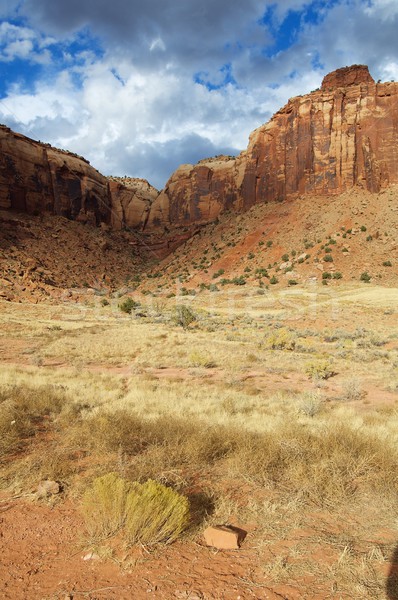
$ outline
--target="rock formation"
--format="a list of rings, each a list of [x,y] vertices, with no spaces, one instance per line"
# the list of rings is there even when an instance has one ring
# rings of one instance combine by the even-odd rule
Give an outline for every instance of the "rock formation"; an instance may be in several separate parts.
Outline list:
[[[111,225],[112,229],[119,230],[126,227],[141,230],[145,226],[149,216],[151,205],[159,193],[157,189],[150,185],[146,180],[137,178],[118,178],[114,177],[109,179],[109,188],[112,208],[111,219]]]
[[[128,185],[123,185],[123,180],[112,181],[102,175],[83,158],[71,153],[54,148],[47,144],[43,144],[16,133],[4,126],[0,126],[0,209],[7,209],[34,214],[47,213],[97,225],[105,223],[116,229],[127,227],[141,229],[146,222],[150,206],[158,191],[143,180],[129,180]]]
[[[325,196],[341,193],[354,186],[376,193],[398,180],[398,83],[375,83],[366,66],[356,65],[332,72],[324,78],[321,88],[307,95],[292,98],[269,122],[255,130],[250,137],[248,148],[237,157],[220,156],[200,161],[197,165],[182,165],[176,170],[160,193],[143,179],[105,178],[82,158],[31,140],[0,125],[0,209],[24,211],[32,214],[44,212],[98,225],[104,222],[117,231],[126,228],[144,231],[163,255],[191,235],[197,226],[213,221],[225,210],[244,211],[255,204],[289,199],[307,193]],[[188,226],[188,233],[177,231]]]
[[[375,193],[392,183],[398,183],[398,83],[375,83],[366,66],[356,65],[332,72],[324,78],[321,89],[306,95],[293,98],[266,124],[251,133],[248,149],[236,158],[222,157],[201,161],[196,165],[182,165],[172,176],[152,206],[148,224],[149,228],[164,224],[184,225],[213,220],[224,209],[243,211],[257,203],[285,200],[305,193],[324,195],[339,194],[356,185]]]

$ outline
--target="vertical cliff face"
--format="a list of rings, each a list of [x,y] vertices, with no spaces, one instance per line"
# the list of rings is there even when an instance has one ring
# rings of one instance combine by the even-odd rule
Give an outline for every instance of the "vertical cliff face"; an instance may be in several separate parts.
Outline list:
[[[47,213],[95,225],[106,223],[116,230],[126,227],[142,229],[146,222],[152,201],[158,195],[158,191],[143,180],[130,180],[127,186],[121,181],[111,181],[99,173],[83,158],[68,152],[56,149],[13,132],[8,127],[0,126],[0,209],[14,210],[34,214]]]
[[[197,165],[182,165],[171,177],[161,194],[144,180],[107,179],[82,158],[34,141],[0,126],[0,208],[37,213],[45,212],[97,225],[103,221],[118,230],[128,227],[156,234],[163,232],[165,227],[197,225],[213,221],[224,210],[244,211],[258,203],[284,200],[306,193],[321,195],[339,194],[356,185],[374,193],[398,180],[398,83],[375,83],[366,66],[356,65],[332,72],[324,78],[321,88],[307,95],[294,98],[269,121],[251,134],[247,150],[236,157],[221,156],[200,161]]]
[[[321,89],[292,99],[266,124],[251,133],[248,149],[235,159],[220,158],[202,161],[196,166],[184,165],[173,174],[164,190],[153,204],[148,225],[153,228],[160,224],[183,224],[212,220],[223,210],[230,208],[238,211],[245,210],[257,203],[283,200],[305,193],[315,193],[319,195],[339,194],[355,185],[376,193],[389,184],[398,182],[398,83],[375,83],[366,66],[356,65],[334,71],[325,77]]]
[[[124,178],[114,178],[109,181],[109,189],[111,200],[111,227],[115,230],[120,230],[124,228],[129,228],[141,230],[145,227],[148,219],[152,203],[160,192],[145,180],[136,178],[130,178],[127,180]]]
[[[0,208],[15,210],[36,214],[46,212],[75,220],[80,219],[96,224],[103,222],[109,223],[111,216],[111,200],[108,190],[108,180],[94,169],[83,158],[58,150],[15,133],[5,127],[0,127]]]

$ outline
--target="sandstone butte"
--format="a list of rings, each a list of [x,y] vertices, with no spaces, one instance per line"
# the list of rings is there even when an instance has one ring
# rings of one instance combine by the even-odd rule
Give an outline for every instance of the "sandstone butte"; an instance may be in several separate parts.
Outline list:
[[[172,175],[160,193],[144,180],[135,179],[127,180],[104,177],[82,158],[29,139],[0,126],[0,208],[38,213],[44,211],[97,225],[104,221],[116,230],[127,227],[146,232],[162,232],[172,227],[196,226],[213,221],[223,210],[245,211],[254,204],[295,198],[307,193],[325,196],[341,193],[354,186],[376,193],[398,180],[398,82],[375,83],[365,65],[353,65],[328,74],[323,80],[321,88],[306,95],[294,97],[266,123],[251,133],[247,150],[236,157],[223,156],[202,160],[197,165],[182,165]]]

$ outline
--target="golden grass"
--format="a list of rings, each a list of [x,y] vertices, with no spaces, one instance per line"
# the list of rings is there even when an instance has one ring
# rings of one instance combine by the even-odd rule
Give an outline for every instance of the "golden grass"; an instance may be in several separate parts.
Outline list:
[[[226,295],[216,294],[211,317],[206,311],[206,297],[191,301],[198,320],[184,329],[172,323],[172,300],[159,304],[156,317],[133,318],[108,307],[23,306],[2,303],[0,345],[8,359],[0,364],[0,449],[2,456],[0,479],[4,488],[21,489],[47,477],[61,481],[72,498],[82,496],[90,481],[112,471],[124,479],[142,483],[152,478],[191,498],[198,526],[205,519],[215,523],[237,514],[259,525],[254,540],[261,553],[274,541],[309,523],[311,510],[333,515],[367,514],[367,521],[354,542],[365,547],[365,554],[354,545],[349,553],[341,545],[328,567],[310,567],[317,576],[337,585],[337,592],[353,598],[381,598],[380,557],[370,553],[380,524],[392,530],[395,525],[398,478],[398,409],[396,383],[398,376],[397,332],[392,304],[396,300],[393,291],[386,294],[367,286],[366,290],[347,288],[314,294],[309,288],[299,295],[296,290],[253,298],[236,295],[231,311]],[[307,560],[301,547],[294,554],[277,554],[266,569],[269,579],[299,581]],[[309,361],[317,365],[332,362],[335,375],[324,381],[313,381],[305,371]],[[333,539],[328,531],[319,542],[325,548]],[[251,491],[239,496],[241,486]]]

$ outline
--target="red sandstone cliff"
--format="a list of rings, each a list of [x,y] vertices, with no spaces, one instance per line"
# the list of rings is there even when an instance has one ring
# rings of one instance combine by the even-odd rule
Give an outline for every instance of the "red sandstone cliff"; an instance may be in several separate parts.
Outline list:
[[[121,229],[127,227],[142,229],[146,221],[152,201],[158,195],[158,191],[143,180],[130,180],[124,185],[123,180],[112,181],[102,175],[83,158],[68,152],[56,149],[47,144],[43,144],[16,133],[4,126],[0,126],[0,209],[8,209],[34,214],[47,213],[97,225],[102,222],[110,225],[114,229]]]
[[[306,193],[322,195],[338,194],[354,186],[376,192],[392,183],[398,183],[398,83],[375,83],[365,65],[356,65],[335,71],[325,77],[320,90],[293,98],[267,123],[251,133],[247,150],[235,158],[222,156],[203,160],[196,165],[183,165],[176,170],[160,194],[144,180],[107,179],[80,157],[31,140],[0,125],[0,209],[11,209],[33,213],[45,212],[98,225],[102,221],[117,230],[127,227],[155,234],[156,238],[150,243],[161,244],[162,255],[180,243],[180,234],[175,232],[160,240],[158,233],[171,226],[199,225],[214,220],[223,210],[243,211],[258,203],[284,200]]]
[[[283,200],[305,193],[315,193],[319,195],[339,194],[355,185],[376,193],[391,183],[398,183],[398,83],[375,83],[366,66],[356,65],[332,72],[324,78],[321,89],[306,95],[293,98],[266,124],[251,133],[248,149],[236,158],[222,157],[201,161],[196,165],[182,165],[172,176],[152,206],[148,224],[149,228],[164,224],[182,225],[213,220],[224,209],[245,210],[257,203]]]

